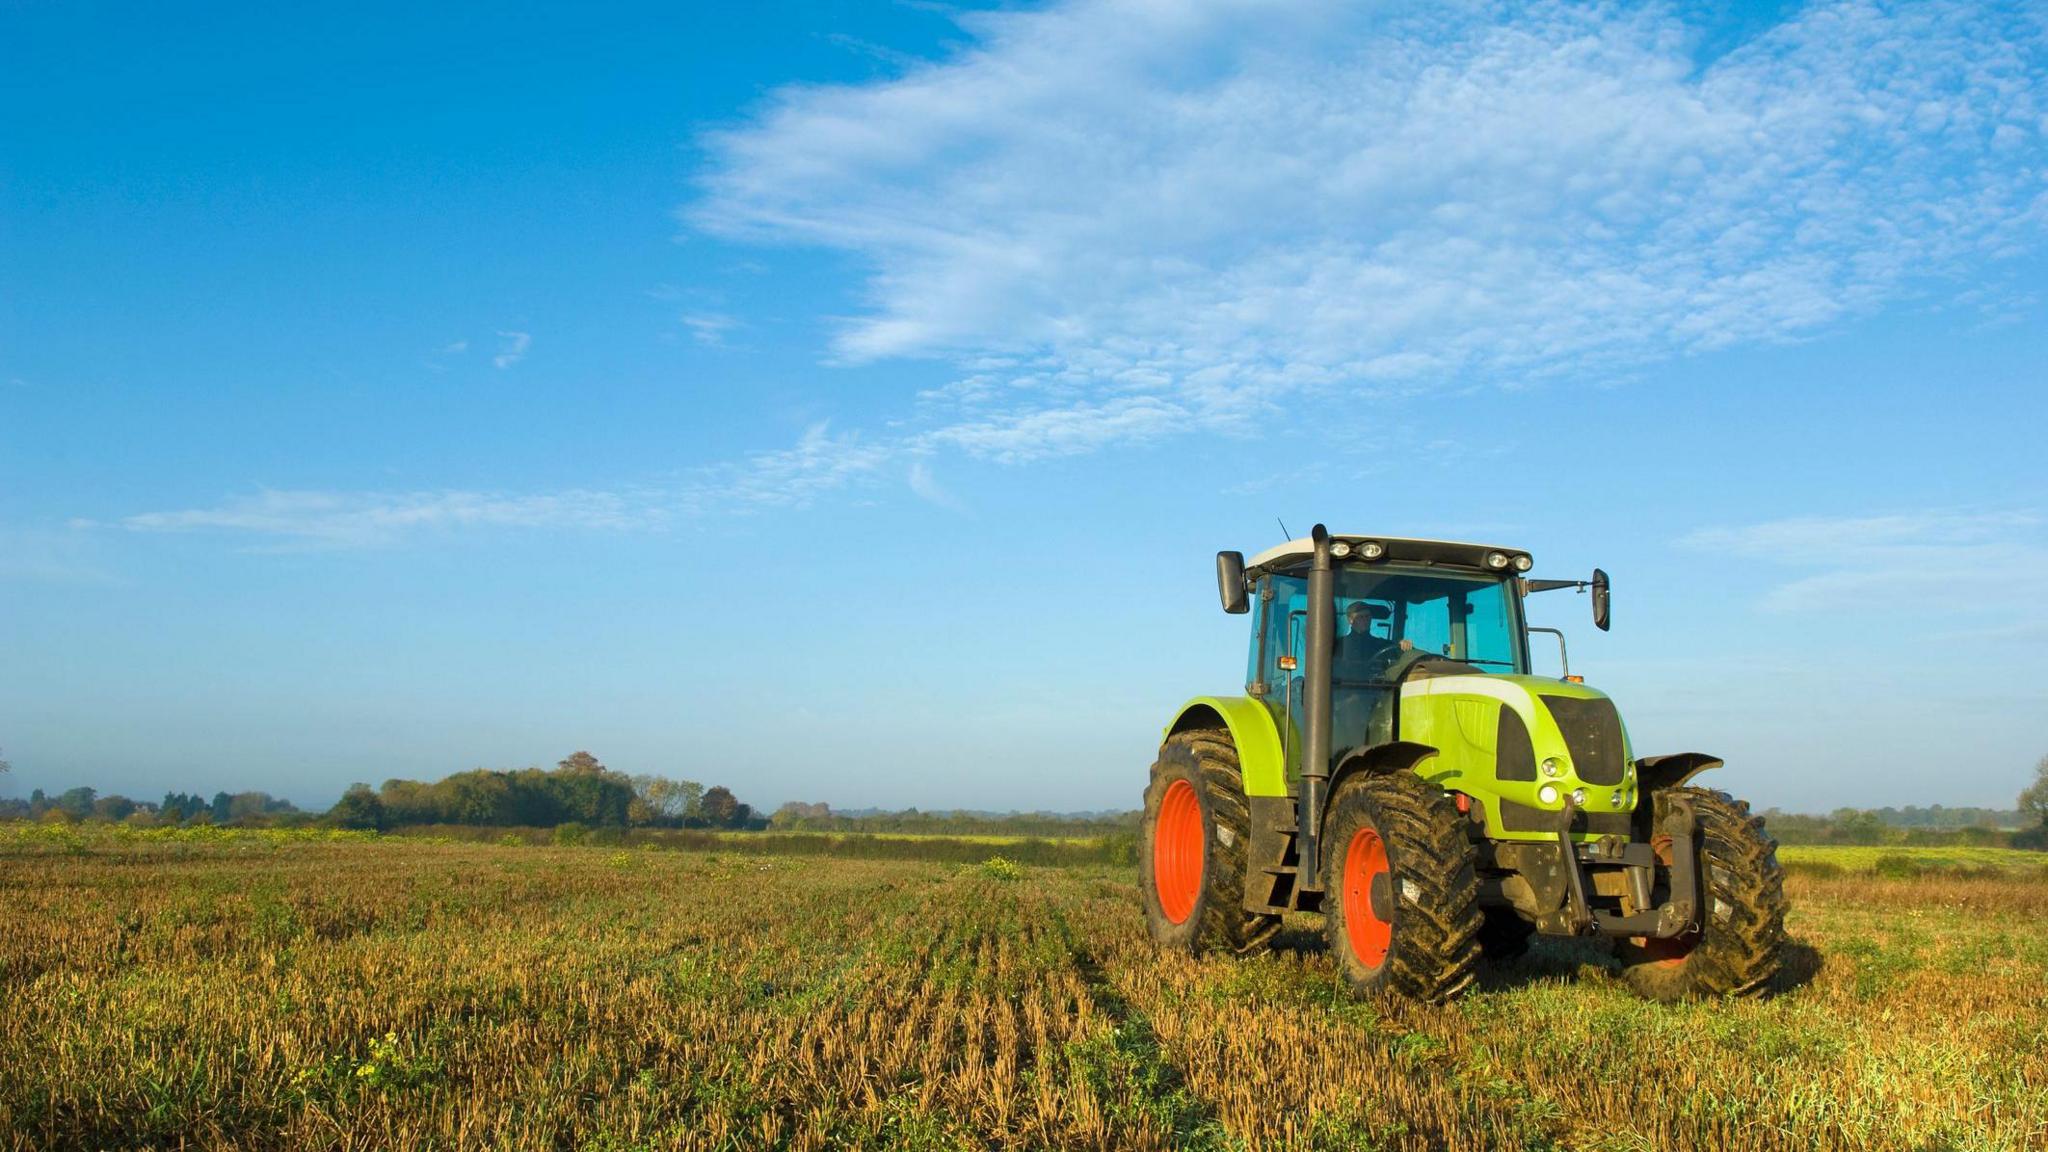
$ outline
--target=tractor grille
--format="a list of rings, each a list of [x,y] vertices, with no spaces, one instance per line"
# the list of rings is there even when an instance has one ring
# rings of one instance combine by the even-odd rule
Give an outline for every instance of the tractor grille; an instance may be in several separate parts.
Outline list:
[[[1578,776],[1590,784],[1609,785],[1621,783],[1624,772],[1623,739],[1617,710],[1611,700],[1604,698],[1584,699],[1546,694],[1542,699],[1550,710],[1562,734]]]

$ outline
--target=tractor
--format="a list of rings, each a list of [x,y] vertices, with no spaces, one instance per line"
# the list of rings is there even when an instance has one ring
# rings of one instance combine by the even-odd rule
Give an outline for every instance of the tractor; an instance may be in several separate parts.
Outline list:
[[[1139,872],[1149,932],[1160,945],[1187,953],[1256,954],[1270,947],[1287,913],[1321,913],[1329,950],[1351,990],[1442,1003],[1471,987],[1478,962],[1519,956],[1534,934],[1608,939],[1628,985],[1653,1001],[1761,994],[1783,964],[1786,904],[1774,843],[1745,803],[1688,782],[1722,761],[1696,751],[1636,757],[1614,702],[1570,673],[1563,633],[1525,625],[1525,597],[1570,588],[1589,594],[1595,627],[1610,627],[1611,586],[1600,568],[1587,580],[1530,580],[1531,554],[1517,549],[1430,540],[1330,534],[1322,527],[1245,560],[1237,551],[1216,556],[1223,610],[1253,616],[1244,694],[1191,699],[1168,725],[1146,790]],[[1555,633],[1563,663],[1560,678],[1531,674],[1530,633]]]

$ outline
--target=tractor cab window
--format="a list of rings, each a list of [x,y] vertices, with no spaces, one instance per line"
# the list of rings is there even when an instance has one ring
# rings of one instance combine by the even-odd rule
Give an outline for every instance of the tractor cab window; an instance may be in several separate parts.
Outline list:
[[[1331,655],[1333,745],[1338,749],[1394,740],[1397,681],[1417,661],[1405,659],[1418,653],[1466,662],[1476,671],[1498,673],[1526,671],[1525,655],[1506,581],[1423,570],[1345,566],[1336,575],[1334,643]],[[1262,581],[1248,680],[1262,686],[1262,700],[1280,728],[1286,761],[1293,772],[1303,724],[1307,601],[1306,580],[1298,576],[1274,574]]]
[[[1519,633],[1512,625],[1513,608],[1507,583],[1497,579],[1352,566],[1340,571],[1337,586],[1339,609],[1352,624],[1366,623],[1367,633],[1354,647],[1361,653],[1373,652],[1375,664],[1384,666],[1396,659],[1388,647],[1469,662],[1483,671],[1499,673],[1525,671]],[[1344,640],[1347,629],[1341,622],[1336,675],[1345,678]]]
[[[1381,743],[1396,738],[1398,678],[1427,666],[1427,655],[1460,661],[1483,673],[1524,672],[1523,647],[1510,623],[1513,610],[1508,584],[1500,580],[1436,572],[1355,566],[1339,569],[1336,583],[1337,634],[1332,655],[1332,737],[1335,748]]]

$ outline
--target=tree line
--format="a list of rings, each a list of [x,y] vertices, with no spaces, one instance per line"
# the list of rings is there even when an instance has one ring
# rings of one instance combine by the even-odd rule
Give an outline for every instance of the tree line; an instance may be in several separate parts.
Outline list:
[[[1137,811],[1077,814],[952,811],[836,811],[824,803],[789,802],[765,818],[725,787],[654,775],[626,775],[610,770],[588,751],[577,751],[551,769],[471,770],[428,782],[391,778],[376,789],[358,782],[326,814],[303,812],[288,800],[260,791],[197,793],[168,792],[155,803],[80,786],[51,796],[36,788],[27,799],[0,799],[0,820],[94,821],[144,826],[302,826],[315,824],[352,829],[388,830],[419,826],[741,829],[837,833],[907,833],[940,836],[1007,835],[1056,839],[1127,834],[1137,828]],[[2013,810],[1937,806],[1839,810],[1824,816],[1765,810],[1770,830],[1781,842],[1799,844],[1983,844],[2048,849],[2048,756],[2043,756]],[[0,774],[12,767],[0,754]]]
[[[853,834],[908,834],[946,836],[1001,835],[1064,839],[1137,832],[1143,814],[1140,810],[1073,814],[1038,812],[1025,813],[954,810],[924,811],[914,808],[897,811],[835,811],[826,803],[789,802],[782,805],[768,818],[772,830]]]
[[[537,767],[514,770],[475,769],[428,782],[392,778],[373,790],[367,783],[353,783],[325,818],[327,823],[343,828],[383,830],[432,825],[548,828],[569,825],[592,827],[750,828],[767,825],[727,787],[651,775],[628,776],[608,769],[588,751],[577,751],[548,771]]]
[[[260,791],[233,793],[217,792],[210,800],[198,794],[167,792],[160,802],[134,800],[119,794],[100,795],[94,787],[80,786],[52,796],[36,788],[27,800],[0,798],[0,819],[95,821],[143,826],[184,826],[206,824],[250,826],[311,823],[315,817],[285,800]]]
[[[1954,844],[2048,849],[2048,755],[2036,763],[2033,782],[2020,793],[2013,810],[1942,806],[1865,809],[1841,808],[1825,816],[1788,813],[1771,808],[1763,813],[1769,829],[1780,842],[1798,844],[1885,845],[1935,845]]]

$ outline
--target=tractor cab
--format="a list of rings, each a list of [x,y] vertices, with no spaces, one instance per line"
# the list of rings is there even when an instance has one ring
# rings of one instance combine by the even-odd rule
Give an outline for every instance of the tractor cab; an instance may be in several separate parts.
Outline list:
[[[1529,655],[1518,574],[1530,564],[1526,552],[1438,541],[1336,536],[1329,549],[1341,562],[1333,570],[1333,623],[1329,663],[1332,749],[1343,751],[1399,739],[1398,695],[1404,681],[1442,676],[1529,673]],[[1239,577],[1253,590],[1247,607],[1254,615],[1248,661],[1247,692],[1265,704],[1291,753],[1300,737],[1307,700],[1309,577],[1314,542],[1304,538],[1259,554]]]

